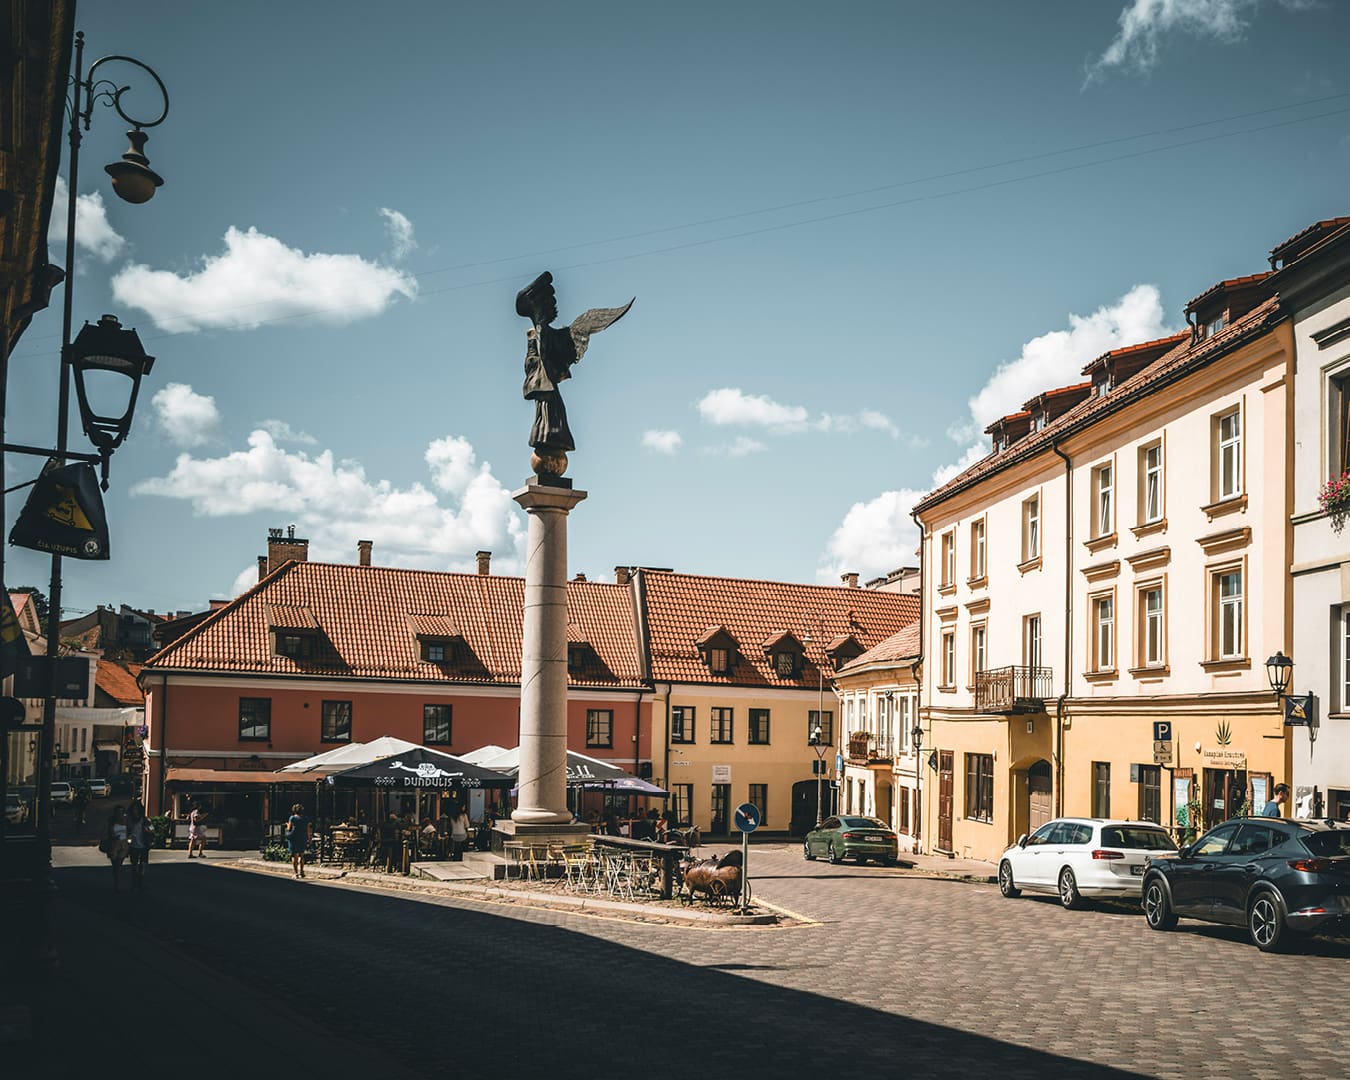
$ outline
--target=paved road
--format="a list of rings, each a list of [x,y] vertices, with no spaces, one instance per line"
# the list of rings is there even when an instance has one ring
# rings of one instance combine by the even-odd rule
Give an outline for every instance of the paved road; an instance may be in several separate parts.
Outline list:
[[[797,928],[714,930],[648,925],[273,877],[158,855],[145,895],[113,894],[95,852],[62,850],[58,873],[65,924],[115,922],[132,950],[140,941],[235,982],[265,1013],[268,1002],[285,1002],[320,1034],[329,1031],[393,1064],[436,1073],[490,1068],[492,1075],[685,1077],[694,1058],[715,1076],[798,1076],[805,1067],[836,1075],[1090,1076],[1118,1069],[1134,1074],[1187,1077],[1350,1075],[1350,1044],[1339,1008],[1350,947],[1325,941],[1292,956],[1264,956],[1233,931],[1187,923],[1171,935],[1153,932],[1127,907],[1066,913],[1053,899],[1004,900],[993,886],[904,876],[902,872],[804,862],[795,844],[752,848],[754,894],[816,921]],[[251,1038],[206,1025],[202,1059],[177,1062],[173,1075],[205,1076],[213,1040]]]

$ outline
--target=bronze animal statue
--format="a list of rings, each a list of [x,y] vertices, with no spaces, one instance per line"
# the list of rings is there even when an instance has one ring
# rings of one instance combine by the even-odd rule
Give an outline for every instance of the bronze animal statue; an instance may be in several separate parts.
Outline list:
[[[691,858],[683,861],[681,865],[683,879],[681,897],[687,901],[692,901],[697,893],[706,893],[710,899],[717,903],[736,899],[741,892],[742,858],[740,850],[732,850],[720,859],[695,860]]]

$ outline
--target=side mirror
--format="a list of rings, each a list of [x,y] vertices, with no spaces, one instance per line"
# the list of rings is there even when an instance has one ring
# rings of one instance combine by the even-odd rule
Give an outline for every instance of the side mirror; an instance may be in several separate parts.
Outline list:
[[[1182,846],[1178,850],[1178,857],[1184,859],[1191,857],[1193,846],[1192,844],[1187,844]]]
[[[1017,841],[1017,846],[1024,848],[1028,845],[1029,835],[1024,833],[1020,835]]]

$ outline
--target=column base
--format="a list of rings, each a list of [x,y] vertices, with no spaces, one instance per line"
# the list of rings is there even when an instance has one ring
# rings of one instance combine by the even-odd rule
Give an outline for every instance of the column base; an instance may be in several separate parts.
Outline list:
[[[581,843],[591,832],[590,826],[584,823],[527,823],[510,820],[501,820],[494,825],[492,837],[492,849],[500,853],[502,843],[507,840],[541,844],[555,843],[572,845]]]

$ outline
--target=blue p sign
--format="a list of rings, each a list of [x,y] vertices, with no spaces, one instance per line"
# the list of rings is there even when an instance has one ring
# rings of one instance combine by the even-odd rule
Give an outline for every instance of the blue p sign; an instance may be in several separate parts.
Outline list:
[[[1172,730],[1172,726],[1170,721],[1155,721],[1153,724],[1153,738],[1155,742],[1171,742],[1173,737]]]

